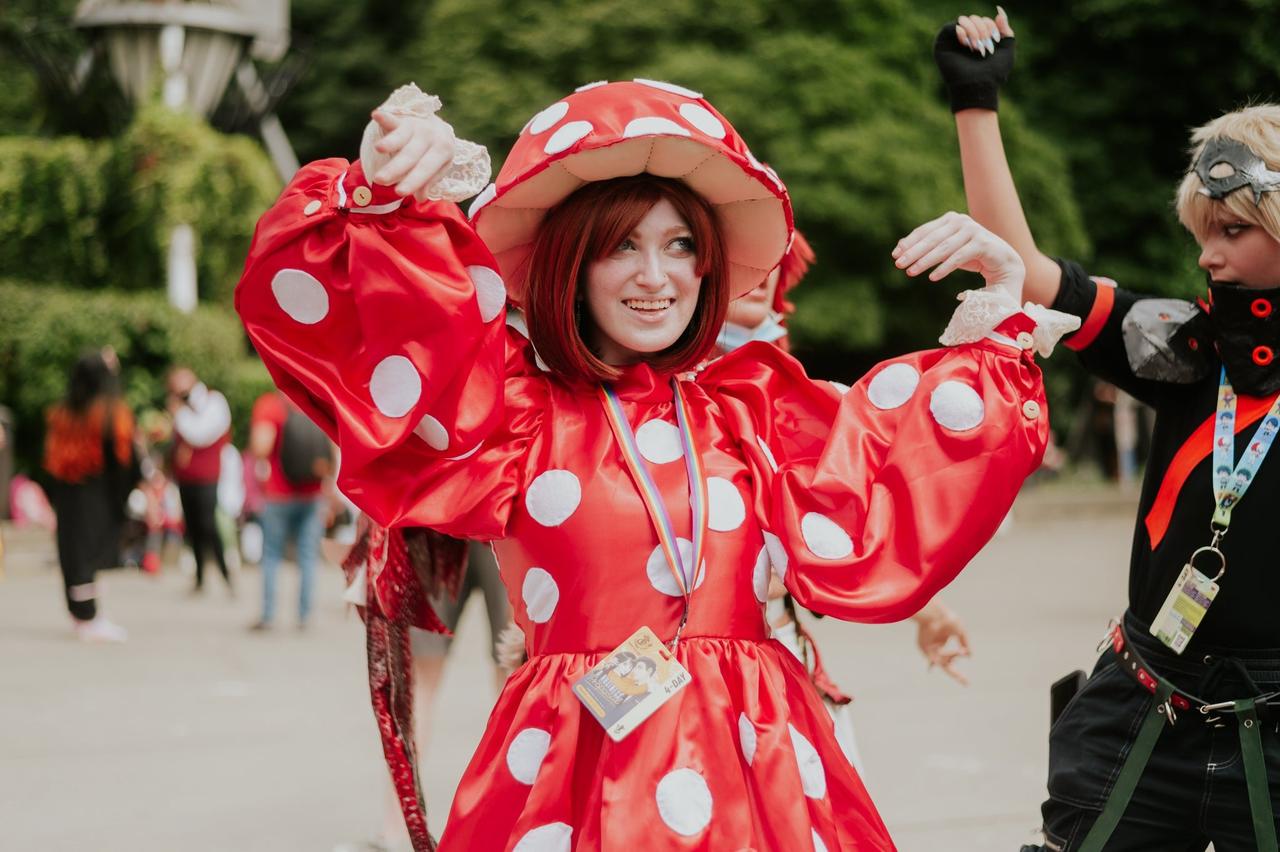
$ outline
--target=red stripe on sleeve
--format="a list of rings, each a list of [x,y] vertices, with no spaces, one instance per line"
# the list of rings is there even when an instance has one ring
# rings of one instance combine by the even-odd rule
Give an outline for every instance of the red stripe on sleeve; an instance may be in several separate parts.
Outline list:
[[[1095,278],[1096,290],[1093,304],[1079,331],[1063,342],[1065,346],[1075,351],[1079,351],[1092,344],[1103,328],[1114,307],[1115,295],[1115,285],[1107,280]]]

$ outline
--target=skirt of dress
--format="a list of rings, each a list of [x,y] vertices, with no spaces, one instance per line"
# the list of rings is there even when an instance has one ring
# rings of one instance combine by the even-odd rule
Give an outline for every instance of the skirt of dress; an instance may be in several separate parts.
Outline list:
[[[704,850],[713,851],[890,850],[895,848],[859,777],[838,746],[831,719],[799,662],[778,642],[690,636],[682,641],[675,655],[693,680],[621,742],[613,742],[572,692],[571,685],[602,658],[602,654],[551,654],[535,656],[514,672],[498,700],[482,740],[459,785],[439,848],[448,852],[568,852],[572,850]]]

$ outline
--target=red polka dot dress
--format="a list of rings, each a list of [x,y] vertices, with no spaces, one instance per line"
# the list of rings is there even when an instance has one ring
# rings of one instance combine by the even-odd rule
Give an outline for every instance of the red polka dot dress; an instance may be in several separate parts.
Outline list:
[[[545,373],[522,334],[504,324],[504,268],[452,203],[401,201],[365,179],[358,163],[329,159],[304,167],[261,222],[237,294],[237,309],[274,378],[342,447],[341,489],[380,524],[427,526],[453,536],[493,541],[516,621],[524,632],[529,660],[510,676],[456,793],[440,848],[462,852],[566,852],[570,850],[883,850],[895,848],[873,804],[836,741],[830,719],[800,662],[769,636],[763,609],[771,570],[805,607],[843,619],[878,622],[907,618],[956,575],[995,531],[1025,477],[1038,465],[1048,434],[1042,383],[1027,346],[1037,323],[1016,311],[975,342],[907,356],[878,366],[852,388],[809,379],[796,361],[769,344],[751,343],[680,380],[709,498],[706,540],[676,656],[693,680],[621,742],[612,741],[570,690],[572,683],[643,625],[669,642],[681,617],[682,599],[594,386]],[[627,367],[615,388],[639,449],[671,516],[685,559],[693,559],[690,496],[669,376],[643,364]],[[581,133],[550,114],[544,132]],[[349,202],[360,188],[374,212],[361,212]],[[370,595],[395,595],[373,578]],[[714,115],[686,112],[706,124]]]

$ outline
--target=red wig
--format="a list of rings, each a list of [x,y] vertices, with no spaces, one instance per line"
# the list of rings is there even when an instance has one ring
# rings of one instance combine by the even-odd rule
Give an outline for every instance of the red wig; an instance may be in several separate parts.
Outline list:
[[[795,306],[785,298],[786,293],[799,283],[805,276],[816,257],[812,247],[797,228],[794,232],[792,245],[781,261],[778,285],[775,291],[773,307],[774,311],[784,316],[794,312]]]
[[[526,296],[526,315],[532,344],[548,366],[562,376],[602,382],[618,377],[619,370],[601,360],[584,342],[582,323],[587,320],[578,306],[590,264],[607,256],[634,229],[654,205],[664,199],[670,202],[690,229],[697,254],[696,273],[702,277],[697,306],[688,326],[674,345],[645,359],[657,370],[675,372],[694,367],[712,349],[727,311],[729,285],[722,241],[713,210],[697,193],[680,181],[642,174],[586,184],[547,213],[536,237],[529,262]]]

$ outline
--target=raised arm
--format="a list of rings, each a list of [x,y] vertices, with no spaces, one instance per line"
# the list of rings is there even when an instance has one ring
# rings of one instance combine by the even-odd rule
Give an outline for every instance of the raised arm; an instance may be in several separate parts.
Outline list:
[[[844,619],[871,622],[899,620],[914,614],[963,568],[997,529],[1025,478],[1038,466],[1049,433],[1041,374],[1033,362],[1033,350],[1047,354],[1057,337],[1079,325],[1076,320],[1037,306],[1021,307],[1022,263],[1014,250],[968,217],[951,212],[917,229],[894,248],[895,263],[913,277],[931,269],[934,281],[957,268],[980,272],[988,287],[967,293],[941,340],[946,348],[911,354],[877,366],[850,389],[808,380],[798,363],[765,344],[751,343],[711,364],[699,380],[726,414],[752,469],[757,511],[770,561],[795,599],[810,609]]]
[[[998,120],[998,91],[1012,69],[1014,58],[1014,34],[1002,9],[995,19],[963,15],[957,22],[943,27],[935,41],[934,56],[945,82],[956,121],[967,201],[972,217],[1013,246],[1022,257],[1027,269],[1024,291],[1025,299],[1046,306],[1053,304],[1059,292],[1061,271],[1057,264],[1039,250],[1026,219],[1006,157]]]
[[[260,221],[236,295],[237,308],[255,346],[279,387],[340,446],[343,461],[338,486],[382,526],[404,523],[437,528],[456,536],[500,538],[519,466],[537,419],[514,414],[538,406],[536,382],[521,380],[521,359],[508,357],[524,344],[508,334],[503,322],[506,291],[495,260],[454,202],[477,192],[488,178],[488,158],[479,147],[456,139],[451,128],[434,115],[439,101],[407,86],[379,109],[362,145],[360,161],[326,160],[305,166]],[[517,435],[512,421],[526,429]]]

